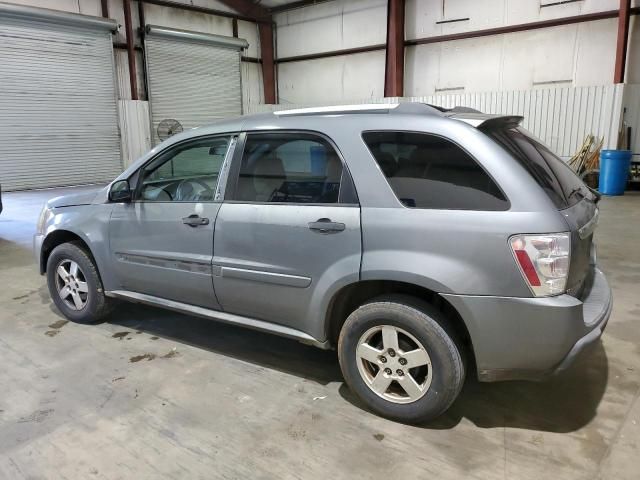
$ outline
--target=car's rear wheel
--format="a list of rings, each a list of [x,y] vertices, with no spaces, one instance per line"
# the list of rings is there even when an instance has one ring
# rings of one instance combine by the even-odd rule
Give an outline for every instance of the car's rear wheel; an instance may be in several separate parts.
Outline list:
[[[452,335],[445,330],[446,321],[441,312],[428,305],[407,297],[395,297],[379,298],[361,306],[347,318],[341,331],[338,346],[339,360],[345,380],[354,393],[373,411],[385,417],[408,423],[419,423],[433,419],[445,412],[457,397],[464,382],[465,370],[461,352]]]
[[[76,241],[59,245],[51,253],[47,261],[47,281],[50,294],[52,299],[61,313],[70,320],[79,323],[95,323],[101,321],[110,312],[114,302],[105,296],[101,280],[93,260],[89,254]]]

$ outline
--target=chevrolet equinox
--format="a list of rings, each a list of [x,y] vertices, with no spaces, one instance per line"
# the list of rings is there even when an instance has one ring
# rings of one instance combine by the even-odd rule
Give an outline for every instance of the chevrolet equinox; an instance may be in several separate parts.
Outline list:
[[[441,415],[459,394],[467,373],[483,381],[543,378],[564,370],[580,352],[600,338],[612,309],[611,290],[596,261],[593,233],[597,223],[599,195],[584,185],[562,160],[520,126],[523,117],[486,115],[468,108],[443,109],[421,104],[388,104],[300,109],[243,117],[185,131],[159,144],[100,191],[58,197],[47,202],[39,219],[34,242],[37,259],[55,305],[69,320],[86,323],[103,320],[117,299],[148,304],[286,336],[322,348],[336,348],[344,380],[368,408],[383,416],[405,422],[423,422]]]

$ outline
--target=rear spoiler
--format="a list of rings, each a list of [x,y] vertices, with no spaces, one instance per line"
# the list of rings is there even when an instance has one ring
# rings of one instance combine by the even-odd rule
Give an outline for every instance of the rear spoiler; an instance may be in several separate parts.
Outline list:
[[[525,117],[512,115],[492,115],[468,113],[458,113],[452,112],[449,117],[466,123],[474,127],[481,129],[496,129],[513,128],[518,127]]]

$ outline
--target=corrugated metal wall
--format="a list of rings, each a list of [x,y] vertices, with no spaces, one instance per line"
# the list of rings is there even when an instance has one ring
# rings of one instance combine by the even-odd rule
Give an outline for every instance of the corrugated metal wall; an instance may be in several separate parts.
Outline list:
[[[0,23],[3,39],[0,43],[0,179],[4,191],[107,181],[119,174],[122,169],[116,103],[111,33],[105,29],[88,28],[6,17],[2,17]]]
[[[620,117],[623,89],[623,85],[608,85],[610,86],[574,87],[462,94],[445,94],[420,97],[382,98],[340,102],[345,104],[354,103],[376,103],[421,102],[449,108],[456,106],[464,106],[474,108],[486,113],[497,114],[512,114],[525,116],[524,126],[547,144],[560,156],[569,157],[578,150],[587,134],[605,137],[605,145],[611,148],[615,147]],[[280,104],[278,105],[248,105],[248,113],[256,113],[294,108],[313,106],[313,104]]]
[[[176,39],[148,34],[145,39],[150,108],[152,120],[152,143],[156,146],[161,140],[156,133],[160,122],[166,119],[177,120],[185,130],[223,119],[241,115],[242,111],[242,95],[240,69],[240,54],[239,49],[226,48],[212,45],[187,42]]]

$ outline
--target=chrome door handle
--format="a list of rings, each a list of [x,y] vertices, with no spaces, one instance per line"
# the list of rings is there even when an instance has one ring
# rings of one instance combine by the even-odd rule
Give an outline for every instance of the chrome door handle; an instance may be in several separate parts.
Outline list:
[[[201,217],[197,214],[193,214],[187,217],[183,217],[182,220],[183,224],[185,224],[191,227],[203,226],[209,224],[209,219],[207,218]]]
[[[332,220],[328,218],[321,218],[316,221],[308,223],[308,228],[313,231],[324,234],[337,233],[345,230],[345,224],[343,223],[330,221]]]

